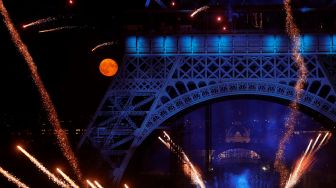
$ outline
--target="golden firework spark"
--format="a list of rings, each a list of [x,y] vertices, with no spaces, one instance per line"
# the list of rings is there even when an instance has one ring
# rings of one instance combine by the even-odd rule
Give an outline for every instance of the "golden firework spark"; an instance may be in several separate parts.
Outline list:
[[[56,135],[58,143],[64,155],[68,160],[70,164],[77,176],[79,180],[82,180],[82,177],[77,160],[70,146],[68,138],[65,131],[61,127],[56,110],[48,93],[40,77],[35,64],[32,57],[29,52],[27,46],[23,42],[19,34],[10,18],[8,13],[4,5],[2,0],[0,0],[0,12],[3,17],[5,23],[11,36],[12,40],[16,46],[18,50],[24,58],[28,66],[35,84],[40,94],[43,105],[48,115],[48,118],[53,127],[55,135]]]
[[[86,180],[88,184],[91,188],[97,188],[90,180]]]
[[[73,181],[75,180],[73,180],[61,170],[58,168],[56,169],[57,171],[64,179],[66,181],[74,188],[79,188],[79,186]]]
[[[48,178],[58,185],[64,188],[70,188],[69,185],[64,182],[58,178],[45,167],[35,158],[20,146],[17,146],[17,147],[32,163],[41,171],[48,176]]]
[[[94,182],[97,187],[99,188],[103,188],[103,187],[99,182],[95,180]]]
[[[1,167],[0,168],[0,173],[7,178],[9,182],[11,182],[15,184],[20,188],[30,188],[25,184],[23,183],[17,178],[13,175],[9,173],[9,172],[5,170]]]
[[[106,42],[104,43],[99,44],[90,50],[92,51],[90,52],[93,52],[100,48],[107,46],[110,46],[114,44],[114,42]]]
[[[25,29],[29,27],[30,27],[34,26],[39,25],[50,22],[55,21],[59,18],[55,17],[49,17],[47,18],[41,19],[31,22],[27,24],[24,24],[22,27]]]
[[[302,176],[306,173],[311,166],[314,160],[316,152],[320,149],[321,146],[327,143],[330,138],[330,134],[331,133],[327,132],[321,141],[320,138],[321,134],[319,134],[315,140],[314,144],[312,139],[311,139],[304,153],[299,159],[296,163],[294,167],[292,172],[291,172],[287,181],[285,185],[285,188],[291,188],[295,186],[300,180]],[[319,144],[316,148],[316,145],[319,141]]]
[[[61,26],[63,27],[58,27],[50,29],[40,30],[39,33],[44,33],[58,31],[65,30],[69,30],[78,28],[82,28],[79,26]]]
[[[291,0],[284,0],[284,6],[286,13],[286,29],[289,36],[291,40],[293,46],[292,55],[298,69],[298,78],[294,87],[295,89],[295,98],[290,105],[291,109],[290,114],[285,123],[285,133],[279,142],[279,146],[277,151],[274,165],[276,170],[280,173],[280,187],[284,187],[287,179],[288,179],[289,172],[283,162],[284,158],[284,153],[286,145],[293,133],[296,121],[298,114],[298,107],[299,109],[298,103],[302,97],[302,93],[304,86],[306,82],[308,71],[304,62],[304,60],[300,53],[300,49],[301,43],[299,30],[295,24],[290,3],[291,5]]]
[[[183,162],[183,166],[182,167],[185,174],[185,175],[190,176],[193,183],[197,185],[201,188],[205,188],[205,185],[202,179],[201,174],[197,171],[195,167],[183,150],[178,145],[174,143],[169,135],[164,130],[164,138],[168,141],[166,141],[160,137],[157,138],[169,149],[169,150],[178,155],[182,158]]]
[[[199,13],[206,10],[210,8],[209,6],[204,6],[202,7],[201,7],[195,10],[195,11],[190,14],[191,19],[192,18]]]

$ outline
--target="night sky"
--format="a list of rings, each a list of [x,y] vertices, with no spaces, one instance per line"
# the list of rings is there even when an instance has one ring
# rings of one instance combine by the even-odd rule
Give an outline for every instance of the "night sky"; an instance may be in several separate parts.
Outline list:
[[[66,128],[86,128],[95,112],[109,85],[114,78],[102,76],[98,68],[100,61],[106,58],[114,58],[121,66],[123,53],[123,40],[124,34],[121,29],[128,23],[146,23],[146,20],[131,20],[125,14],[134,10],[140,10],[144,9],[145,0],[138,1],[118,1],[110,0],[88,1],[75,1],[71,6],[67,1],[57,0],[4,0],[5,5],[16,27],[34,59],[41,77],[50,95],[58,113],[61,121],[71,122],[62,125]],[[41,175],[35,177],[34,173],[27,175],[26,171],[37,172],[32,165],[22,169],[21,165],[26,164],[24,157],[12,148],[17,142],[30,143],[29,149],[34,153],[39,153],[39,157],[51,166],[55,164],[67,164],[58,149],[52,149],[48,148],[55,138],[43,143],[20,139],[14,139],[10,137],[9,132],[30,129],[40,130],[43,124],[49,125],[46,114],[42,107],[38,91],[34,84],[28,68],[24,60],[17,50],[10,38],[8,31],[1,17],[0,28],[0,125],[1,132],[0,137],[0,166],[7,163],[8,170],[19,169],[15,171],[19,177],[25,176],[24,180],[31,178],[31,182],[40,183],[45,186],[52,187],[47,179],[40,180]],[[226,4],[225,1],[185,0],[177,8],[192,10],[209,2],[211,5]],[[55,16],[58,20],[24,29],[22,25],[41,19]],[[39,34],[39,30],[49,29],[64,26],[79,26],[75,28]],[[271,3],[278,6],[283,2],[278,0],[268,1],[244,1],[245,4]],[[92,48],[101,43],[114,41],[114,45],[91,52]],[[318,1],[323,5],[336,5],[333,0]],[[153,0],[149,7],[150,10],[161,9]],[[12,184],[5,184],[1,176],[0,187],[8,187]],[[302,5],[314,5],[313,1],[301,1]],[[78,140],[72,140],[72,145],[76,146]],[[92,173],[99,173],[99,169],[93,169]],[[44,150],[53,152],[39,152]],[[165,1],[168,5],[171,1]],[[238,1],[228,1],[236,3]]]

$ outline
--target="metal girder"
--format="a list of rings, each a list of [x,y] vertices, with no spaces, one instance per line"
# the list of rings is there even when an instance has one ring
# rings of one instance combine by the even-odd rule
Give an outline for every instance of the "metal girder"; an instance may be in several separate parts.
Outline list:
[[[297,68],[290,52],[291,47],[287,37],[280,35],[251,35],[208,35],[160,36],[149,38],[138,36],[132,36],[126,39],[126,50],[123,65],[118,76],[114,79],[85,134],[81,141],[80,145],[87,139],[96,147],[100,149],[104,159],[109,160],[113,174],[113,180],[118,184],[135,150],[153,130],[157,128],[166,120],[185,109],[202,102],[227,96],[238,95],[258,95],[284,99],[289,101],[294,99],[295,95],[293,86],[298,78]],[[303,35],[302,40],[302,48],[303,56],[309,72],[307,81],[300,104],[336,122],[336,99],[335,84],[336,35]]]

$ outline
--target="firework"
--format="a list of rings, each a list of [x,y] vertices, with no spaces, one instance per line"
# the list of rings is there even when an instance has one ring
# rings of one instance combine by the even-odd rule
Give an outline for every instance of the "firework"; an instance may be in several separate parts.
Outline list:
[[[130,187],[126,184],[124,184],[124,186],[125,188],[129,188]]]
[[[27,46],[23,42],[18,32],[15,28],[4,5],[2,0],[0,0],[0,12],[4,19],[4,21],[9,31],[13,41],[17,48],[24,58],[28,66],[35,84],[40,94],[43,105],[48,115],[48,118],[53,127],[55,135],[56,135],[58,143],[64,155],[68,160],[70,164],[74,170],[79,180],[82,180],[81,172],[80,172],[78,163],[73,151],[72,150],[69,143],[68,138],[65,132],[61,127],[56,110],[48,93],[46,90],[44,85],[38,73],[37,68],[34,62],[32,57],[29,52]]]
[[[312,141],[311,139],[304,153],[299,159],[296,163],[293,169],[292,173],[290,173],[289,177],[285,185],[285,188],[291,188],[295,186],[299,181],[301,178],[307,171],[311,166],[314,160],[315,153],[319,150],[322,145],[326,144],[330,137],[330,132],[326,133],[322,140],[320,140],[320,138],[321,134],[319,134],[315,141],[313,145],[313,139]],[[316,145],[319,141],[319,144],[316,148]]]
[[[88,184],[91,188],[97,188],[91,181],[87,180],[86,180]]]
[[[106,43],[102,43],[98,45],[91,49],[92,53],[93,52],[99,48],[107,46],[110,46],[114,44],[114,42],[104,42]]]
[[[69,30],[78,28],[82,28],[79,26],[61,26],[63,27],[58,27],[50,29],[42,30],[39,31],[39,33],[44,33],[58,31],[65,30]]]
[[[56,17],[49,17],[47,18],[41,19],[31,22],[27,24],[24,24],[22,27],[25,29],[29,27],[30,27],[43,24],[58,20],[58,18]]]
[[[13,175],[9,173],[9,172],[5,170],[1,167],[0,168],[0,173],[8,179],[8,181],[9,181],[17,185],[17,187],[22,188],[30,188],[25,184],[23,183],[17,178]]]
[[[274,165],[276,170],[280,173],[280,185],[281,187],[285,186],[286,181],[288,177],[289,172],[283,162],[284,157],[284,153],[286,145],[292,135],[294,131],[295,124],[298,114],[298,107],[299,109],[298,103],[302,97],[302,93],[304,86],[306,82],[308,71],[305,65],[304,60],[300,53],[301,40],[300,39],[300,33],[295,23],[290,5],[292,0],[284,0],[284,6],[286,13],[286,28],[290,38],[293,46],[292,53],[293,58],[298,68],[298,79],[294,87],[295,89],[295,98],[290,105],[291,111],[289,116],[285,123],[285,128],[286,128],[284,136],[281,139],[279,143],[279,147],[277,152],[275,161]]]
[[[79,188],[79,186],[68,176],[62,171],[58,168],[56,169],[57,171],[64,179],[65,180],[74,188]]]
[[[31,162],[41,171],[48,176],[50,180],[51,180],[55,183],[62,187],[67,188],[71,188],[66,183],[59,179],[45,167],[35,158],[31,155],[25,150],[22,147],[18,146],[17,147]]]
[[[94,181],[95,185],[99,188],[103,188],[102,184],[101,186],[100,183],[98,181]]]
[[[192,18],[199,13],[206,10],[210,8],[209,6],[203,6],[197,9],[193,12],[190,14],[191,19]]]
[[[186,175],[190,176],[193,183],[199,185],[199,187],[204,188],[205,188],[205,185],[202,179],[200,174],[196,169],[193,164],[185,153],[178,145],[173,142],[168,134],[164,131],[164,138],[168,141],[166,141],[160,137],[157,138],[170,150],[175,153],[182,159],[183,163],[183,170]]]

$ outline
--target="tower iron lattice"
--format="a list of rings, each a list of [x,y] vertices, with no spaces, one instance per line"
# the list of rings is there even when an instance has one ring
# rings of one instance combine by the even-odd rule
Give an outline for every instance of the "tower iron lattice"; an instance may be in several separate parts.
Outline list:
[[[250,95],[271,97],[289,101],[293,100],[295,96],[294,85],[298,76],[298,70],[292,58],[290,41],[287,36],[278,34],[210,34],[206,35],[148,36],[130,36],[125,39],[125,52],[123,61],[118,75],[114,78],[88,128],[80,143],[88,142],[101,151],[102,158],[110,164],[114,182],[118,185],[135,150],[151,132],[172,116],[194,105],[218,98],[237,95],[246,96]],[[336,35],[324,35],[304,34],[301,38],[301,50],[309,72],[307,81],[299,104],[309,109],[336,123]]]

